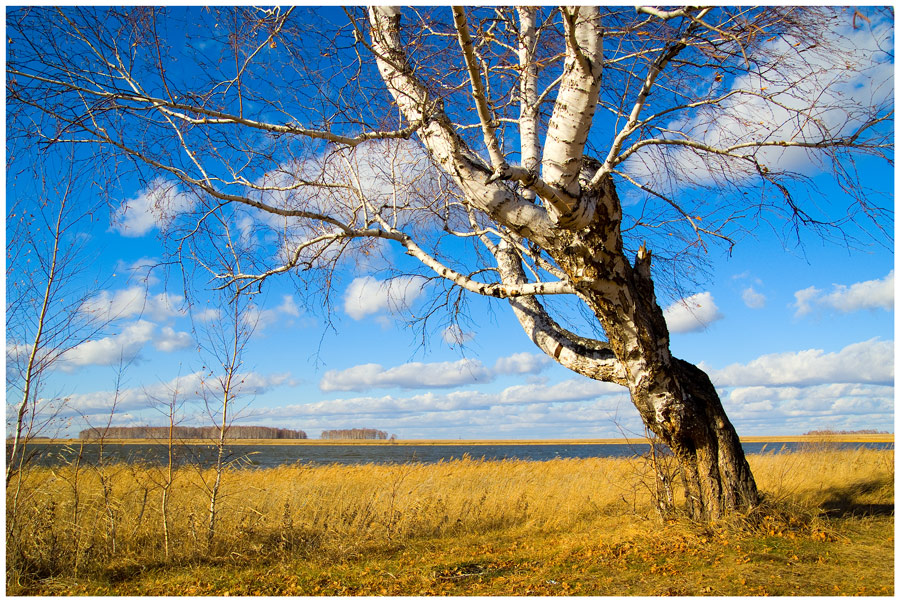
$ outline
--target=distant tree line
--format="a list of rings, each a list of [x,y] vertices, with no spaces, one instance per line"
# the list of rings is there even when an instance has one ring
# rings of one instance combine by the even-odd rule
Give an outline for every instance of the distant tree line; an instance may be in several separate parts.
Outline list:
[[[805,435],[815,436],[830,435],[845,435],[868,434],[888,434],[888,431],[880,431],[873,429],[847,430],[834,430],[827,429],[823,430],[816,430],[808,431]]]
[[[88,440],[104,438],[115,439],[166,439],[169,435],[169,427],[136,426],[134,427],[111,427],[104,429],[93,428],[82,430],[79,434],[79,438]],[[307,439],[307,435],[304,431],[260,426],[230,426],[227,431],[228,438],[233,439]],[[211,426],[201,427],[175,426],[173,434],[176,439],[212,439],[219,437],[219,428]]]
[[[384,431],[367,428],[356,428],[352,429],[336,429],[323,431],[321,435],[321,439],[333,440],[338,439],[344,440],[351,439],[357,440],[366,439],[384,440],[389,438],[397,438],[393,435],[390,435]]]

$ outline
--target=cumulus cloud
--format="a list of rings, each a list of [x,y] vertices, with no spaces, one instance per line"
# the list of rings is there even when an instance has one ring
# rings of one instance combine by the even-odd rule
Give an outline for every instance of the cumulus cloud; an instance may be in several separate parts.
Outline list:
[[[193,339],[189,333],[185,332],[177,332],[172,327],[166,326],[161,329],[160,335],[154,340],[153,344],[156,349],[163,352],[171,352],[187,348],[193,343]]]
[[[804,44],[788,36],[778,36],[762,48],[779,68],[750,72],[730,82],[726,79],[709,93],[726,98],[720,102],[698,108],[687,117],[666,124],[664,137],[672,139],[685,137],[712,147],[725,148],[737,144],[771,140],[816,141],[828,136],[836,138],[854,131],[868,115],[868,106],[885,106],[890,102],[893,90],[892,23],[883,19],[869,27],[852,28],[849,23],[828,33],[832,39],[823,39],[821,44]],[[691,148],[665,145],[645,147],[627,162],[626,170],[639,180],[658,188],[675,178],[689,178],[700,184],[710,184],[723,177],[736,181],[756,176],[755,168],[744,162],[703,154]],[[814,149],[770,147],[754,152],[762,165],[809,173],[821,168]]]
[[[494,377],[479,360],[462,359],[454,362],[442,362],[428,363],[412,362],[388,369],[374,363],[358,365],[341,371],[332,370],[325,373],[319,385],[322,391],[360,391],[373,388],[390,388],[395,387],[411,389],[424,388],[441,388],[452,387],[479,382],[489,382]]]
[[[849,286],[838,284],[833,285],[832,291],[828,294],[813,286],[795,292],[795,298],[796,316],[803,316],[809,314],[816,308],[824,308],[845,313],[849,313],[865,309],[879,309],[892,310],[894,305],[894,272],[892,269],[884,278],[855,283]]]
[[[618,437],[622,426],[628,432],[641,433],[642,429],[636,410],[629,417],[618,416],[617,408],[628,403],[626,395],[600,397],[586,401],[551,403],[523,403],[519,405],[494,404],[489,396],[448,397],[424,394],[408,398],[356,398],[338,406],[338,413],[328,413],[334,406],[326,402],[311,407],[293,406],[264,410],[257,415],[261,421],[274,425],[290,422],[300,425],[309,433],[317,429],[345,428],[350,416],[361,423],[398,434],[402,439],[423,438],[455,438],[462,433],[471,438],[497,438],[499,434],[513,438],[533,438]]]
[[[598,401],[607,409],[615,408],[619,403],[628,402],[628,394],[626,388],[583,378],[574,378],[551,385],[519,385],[508,387],[497,394],[471,390],[454,391],[443,393],[427,392],[405,397],[387,395],[378,397],[368,396],[329,400],[287,406],[271,410],[282,416],[354,416],[414,414],[420,416],[430,413],[440,413],[443,418],[449,413],[504,407],[515,407],[509,412],[518,413],[524,408],[535,408],[549,405],[591,401]],[[538,411],[546,415],[547,409]]]
[[[827,353],[818,349],[764,355],[746,364],[733,364],[720,370],[711,369],[701,363],[701,367],[707,371],[716,386],[757,386],[810,385],[832,383],[868,383],[883,384],[894,383],[894,341],[871,340],[849,345],[837,352]]]
[[[353,279],[345,292],[344,299],[344,311],[355,320],[360,320],[369,315],[386,311],[397,312],[405,310],[424,292],[425,278],[417,276],[403,276],[382,281],[370,276],[366,276]]]
[[[194,318],[202,322],[209,322],[220,319],[221,315],[221,310],[214,308],[205,308],[201,310],[194,310],[192,314]]]
[[[241,317],[244,323],[253,327],[255,333],[260,333],[269,327],[276,324],[282,327],[297,325],[295,318],[301,318],[303,313],[292,295],[286,295],[281,296],[281,303],[277,306],[264,309],[255,304],[249,304],[245,309]],[[207,323],[222,319],[222,309],[213,307],[207,307],[202,309],[195,307],[191,309],[193,318],[201,322]]]
[[[289,295],[283,295],[281,304],[273,308],[265,309],[261,309],[255,305],[251,305],[248,309],[245,318],[249,324],[255,324],[256,330],[261,331],[274,324],[283,324],[291,318],[300,318],[301,312],[293,296]]]
[[[742,298],[746,306],[752,309],[759,309],[764,307],[766,303],[766,296],[758,292],[751,286],[745,289],[742,293]]]
[[[889,428],[893,424],[894,402],[894,386],[869,384],[834,383],[799,387],[791,386],[759,386],[737,387],[722,396],[723,402],[729,415],[742,432],[765,434],[795,434],[823,428],[850,430],[864,428]]]
[[[494,368],[494,372],[498,374],[537,374],[550,364],[551,360],[545,354],[534,354],[523,352],[500,358],[495,363]]]
[[[627,395],[627,389],[616,384],[592,380],[585,378],[575,378],[566,380],[552,385],[534,384],[512,386],[504,390],[500,395],[500,403],[510,404],[531,403],[555,403],[567,401],[581,401],[609,395]]]
[[[704,292],[690,296],[671,305],[664,310],[664,316],[670,332],[681,333],[693,332],[703,330],[711,323],[724,317],[719,311],[710,292]]]
[[[115,365],[121,360],[128,360],[134,358],[147,343],[152,340],[155,327],[153,323],[143,320],[138,321],[126,325],[118,334],[98,339],[86,341],[63,354],[59,365],[63,370],[70,371],[80,366],[95,365]]]
[[[156,178],[146,188],[140,191],[136,197],[126,200],[119,208],[113,216],[113,230],[127,237],[139,237],[145,235],[154,228],[165,229],[177,214],[191,210],[195,204],[194,199],[178,189],[177,185],[162,178]]]
[[[467,342],[474,338],[474,334],[469,332],[464,331],[457,325],[453,324],[443,330],[441,336],[445,342],[452,346],[457,346]]]
[[[169,326],[157,331],[156,325],[145,320],[138,320],[124,325],[119,333],[99,339],[89,340],[67,351],[61,356],[58,367],[69,373],[78,367],[94,365],[116,365],[122,360],[126,361],[137,357],[147,343],[151,343],[158,351],[171,352],[191,346],[193,339],[189,333],[176,331]]]
[[[81,312],[89,313],[103,320],[111,320],[139,316],[143,316],[159,320],[185,315],[186,310],[182,308],[183,297],[167,293],[150,294],[144,286],[136,285],[113,292],[103,291],[86,301],[80,308]]]
[[[372,140],[351,148],[331,149],[319,156],[305,160],[288,162],[262,175],[255,183],[249,194],[272,206],[288,209],[302,207],[306,210],[338,218],[353,219],[360,205],[360,198],[365,198],[367,203],[387,219],[397,218],[398,226],[403,227],[413,219],[430,221],[434,214],[422,208],[421,197],[432,198],[439,192],[440,172],[434,165],[421,143],[413,140]],[[339,185],[332,188],[319,190],[314,194],[300,186],[301,182],[315,180]],[[284,227],[284,218],[260,216]]]
[[[115,391],[100,391],[73,395],[68,398],[65,407],[66,414],[94,415],[109,411],[112,400],[116,397],[116,423],[121,424],[128,418],[124,413],[150,409],[153,403],[161,401],[168,401],[176,390],[180,402],[191,402],[201,399],[204,388],[215,387],[215,379],[200,370],[193,373],[179,376],[169,381],[119,390],[117,396]],[[296,384],[288,373],[263,374],[250,372],[238,375],[236,394],[251,395],[262,394],[278,386]]]
[[[407,389],[430,388],[448,388],[471,384],[492,382],[497,375],[506,374],[514,375],[537,374],[552,362],[545,355],[522,352],[499,358],[492,369],[488,369],[481,361],[473,359],[461,359],[456,361],[424,363],[413,362],[387,369],[376,363],[361,364],[344,370],[331,370],[325,373],[320,383],[320,389],[324,391],[361,391],[374,388],[388,388],[395,387]]]
[[[248,197],[280,209],[300,209],[331,217],[346,223],[361,225],[362,215],[378,214],[401,229],[412,223],[418,228],[428,227],[438,221],[430,207],[430,201],[442,193],[439,185],[442,175],[419,142],[412,140],[372,140],[351,148],[337,149],[331,148],[319,155],[302,160],[288,161],[261,175],[246,192]],[[322,224],[313,220],[288,218],[264,212],[250,211],[238,219],[236,225],[245,243],[275,235],[279,242],[275,258],[280,264],[298,253],[303,262],[318,268],[350,260],[358,270],[365,271],[364,264],[376,265],[387,246],[382,240],[346,240],[339,242],[322,240]],[[313,189],[303,183],[317,181],[336,186]],[[369,210],[360,211],[364,198]]]
[[[239,384],[236,390],[238,394],[251,395],[257,395],[262,394],[273,388],[280,386],[294,386],[298,384],[298,381],[292,377],[290,373],[278,373],[264,374],[256,372],[251,372],[239,375]]]
[[[148,257],[143,257],[130,263],[121,260],[117,262],[115,270],[117,274],[122,273],[127,274],[128,281],[136,281],[147,287],[160,283],[160,279],[154,274],[154,270],[160,266],[160,259]]]

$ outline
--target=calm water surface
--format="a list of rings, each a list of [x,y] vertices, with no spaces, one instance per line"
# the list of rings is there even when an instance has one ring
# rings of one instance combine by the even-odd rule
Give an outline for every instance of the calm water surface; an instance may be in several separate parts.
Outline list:
[[[294,464],[436,463],[469,457],[473,459],[544,461],[558,458],[623,457],[638,456],[649,452],[648,444],[514,444],[492,445],[278,445],[235,445],[228,446],[228,460],[236,466],[265,468]],[[130,444],[105,444],[103,454],[107,460],[133,463],[166,464],[168,448],[164,445]],[[34,444],[28,447],[35,455],[34,461],[42,465],[57,465],[71,463],[77,455],[78,447],[55,444]],[[175,451],[177,464],[193,463],[208,466],[215,461],[215,447],[210,445],[177,445]],[[796,450],[805,444],[796,442],[754,443],[743,443],[744,452],[750,454],[787,452]],[[835,443],[830,445],[851,449],[862,447],[877,449],[893,449],[893,443]],[[85,444],[81,461],[95,464],[100,448],[95,444]]]

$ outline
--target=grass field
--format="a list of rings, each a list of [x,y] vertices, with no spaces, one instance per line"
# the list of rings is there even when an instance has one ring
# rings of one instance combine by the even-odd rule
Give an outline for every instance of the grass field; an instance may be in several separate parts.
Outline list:
[[[650,467],[644,459],[584,459],[541,462],[464,460],[434,464],[293,467],[229,471],[224,477],[215,536],[208,546],[205,533],[212,473],[180,468],[169,485],[165,529],[161,504],[165,469],[119,465],[54,469],[34,468],[7,489],[7,595],[356,595],[519,595],[793,595],[893,595],[893,451],[841,450],[821,441],[794,453],[750,455],[751,466],[767,502],[749,515],[711,526],[694,524],[675,513],[664,517],[654,510]],[[10,502],[18,489],[18,505]]]

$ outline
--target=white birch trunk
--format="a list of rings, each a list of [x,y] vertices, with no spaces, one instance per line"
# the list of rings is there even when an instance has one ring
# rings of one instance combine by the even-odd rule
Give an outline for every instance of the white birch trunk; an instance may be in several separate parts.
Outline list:
[[[540,143],[538,134],[539,114],[537,85],[538,71],[534,57],[537,40],[536,27],[536,17],[537,9],[533,7],[517,7],[519,18],[519,40],[518,51],[520,74],[519,127],[522,166],[530,175],[537,176],[540,157]],[[536,192],[526,188],[522,194],[524,199],[531,202],[536,201]]]
[[[400,15],[396,9],[388,7],[372,7],[369,11],[372,30],[372,44],[382,78],[405,118],[411,122],[426,122],[418,134],[431,156],[454,180],[463,192],[467,200],[493,218],[525,236],[542,240],[550,233],[552,226],[545,211],[526,201],[506,188],[487,182],[493,172],[475,156],[468,152],[455,132],[452,124],[441,109],[438,100],[430,98],[425,86],[415,77],[406,59],[400,35]]]
[[[589,198],[582,197],[579,181],[585,144],[592,124],[600,89],[603,60],[602,31],[599,12],[594,6],[563,8],[566,39],[566,56],[563,75],[548,128],[542,161],[543,177],[548,184],[566,192],[568,196],[563,202],[548,202],[551,216],[558,223],[574,229],[582,228],[590,222],[593,214],[593,204]]]
[[[594,6],[563,10],[567,38],[565,67],[548,131],[542,158],[543,181],[535,189],[547,210],[497,184],[490,168],[467,152],[449,119],[416,78],[405,56],[400,35],[400,14],[395,9],[371,8],[372,43],[383,79],[407,120],[427,123],[418,133],[431,156],[458,184],[467,202],[488,214],[494,221],[541,246],[564,272],[566,283],[559,290],[572,290],[589,306],[606,332],[608,343],[586,339],[560,328],[534,296],[509,296],[514,314],[537,346],[565,367],[586,376],[627,386],[644,423],[676,453],[684,473],[691,513],[697,518],[711,519],[737,508],[744,509],[757,503],[756,488],[733,427],[728,421],[714,388],[701,370],[670,356],[668,332],[650,275],[650,253],[642,249],[633,266],[624,254],[621,230],[622,210],[612,180],[584,166],[583,153],[597,103],[602,71],[602,29]],[[509,245],[484,242],[495,255],[503,283],[497,290],[524,292],[528,285],[517,252]],[[522,160],[533,161],[537,153],[536,117],[522,107]],[[533,12],[521,8],[520,61],[528,61],[529,44],[533,43]],[[523,104],[536,100],[534,71],[523,68],[521,92]],[[485,108],[468,57],[476,104]],[[457,16],[461,47],[466,52],[463,20]],[[491,129],[482,127],[488,144]],[[445,274],[457,282],[458,274]]]

